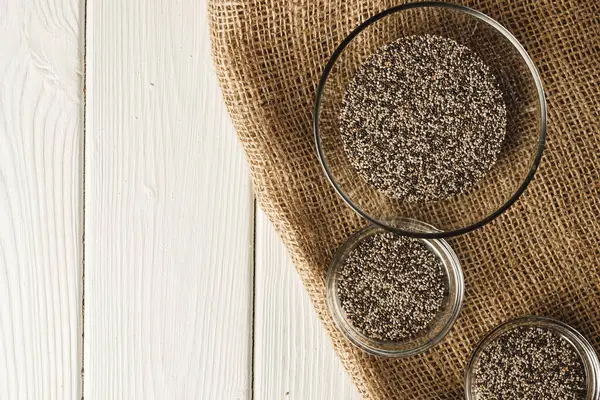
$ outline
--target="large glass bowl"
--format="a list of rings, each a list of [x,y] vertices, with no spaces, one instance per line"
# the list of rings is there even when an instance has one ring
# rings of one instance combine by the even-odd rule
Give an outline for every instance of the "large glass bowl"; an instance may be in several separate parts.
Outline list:
[[[314,113],[314,129],[318,156],[329,180],[337,192],[353,210],[376,225],[403,235],[425,238],[441,238],[465,233],[483,226],[508,209],[524,191],[533,177],[541,158],[546,136],[546,103],[541,81],[530,57],[510,32],[488,16],[467,7],[437,2],[425,2],[408,4],[391,8],[367,20],[347,36],[337,48],[326,66],[318,87]],[[507,131],[497,162],[485,176],[465,193],[443,200],[423,202],[409,202],[391,198],[380,192],[360,177],[348,159],[342,141],[338,120],[346,86],[360,65],[384,45],[404,36],[424,34],[436,35],[450,38],[474,51],[491,70],[503,95],[507,113]],[[405,220],[418,220],[436,228],[422,230],[418,224],[404,224]]]

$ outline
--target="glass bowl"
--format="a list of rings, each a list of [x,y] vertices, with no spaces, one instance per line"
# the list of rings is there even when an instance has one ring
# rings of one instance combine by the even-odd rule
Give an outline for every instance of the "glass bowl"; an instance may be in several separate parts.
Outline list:
[[[476,398],[472,387],[474,376],[474,367],[482,350],[490,343],[501,335],[517,327],[539,327],[548,329],[559,335],[569,342],[576,350],[583,362],[585,371],[587,386],[587,394],[586,399],[591,400],[596,400],[600,398],[600,364],[597,356],[591,344],[576,330],[570,326],[560,321],[545,317],[535,316],[522,316],[506,322],[493,329],[477,346],[474,351],[468,364],[465,375],[465,400],[472,400]]]
[[[425,2],[408,4],[391,8],[365,21],[347,36],[333,53],[324,70],[317,91],[314,114],[314,130],[318,156],[328,178],[335,190],[352,209],[370,222],[402,235],[425,238],[441,238],[465,233],[483,226],[508,209],[524,191],[533,177],[541,158],[546,136],[546,103],[541,81],[533,63],[527,53],[511,33],[490,17],[467,7],[437,2]],[[465,193],[443,200],[423,202],[408,202],[388,197],[363,180],[348,160],[341,138],[338,119],[346,86],[360,65],[384,45],[404,36],[425,34],[437,35],[452,39],[474,51],[490,69],[502,91],[507,113],[506,135],[497,162],[485,176]],[[406,219],[424,221],[425,227],[404,224]]]
[[[416,239],[421,241],[439,258],[443,265],[446,277],[445,282],[445,292],[441,310],[431,323],[429,329],[423,331],[415,337],[402,341],[385,341],[373,339],[366,336],[352,325],[346,316],[338,296],[338,279],[347,256],[361,241],[370,236],[388,231],[376,225],[370,225],[351,236],[338,250],[327,272],[326,285],[326,294],[328,306],[336,327],[353,343],[368,353],[379,356],[390,357],[405,357],[424,352],[442,340],[458,317],[464,299],[464,279],[459,260],[454,252],[444,239]],[[415,225],[414,229],[432,229],[421,222],[407,220],[402,223],[407,226]]]

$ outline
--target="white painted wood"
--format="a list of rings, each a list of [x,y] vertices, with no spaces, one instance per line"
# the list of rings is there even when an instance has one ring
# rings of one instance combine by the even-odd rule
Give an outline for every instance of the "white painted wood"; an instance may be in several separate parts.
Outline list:
[[[81,5],[77,1],[21,0],[5,0],[0,3],[0,399],[75,399],[81,397],[81,304],[82,212],[81,190],[82,170],[81,53],[79,48],[82,29],[80,22]]]
[[[258,210],[256,220],[255,309],[254,378],[254,389],[255,399],[339,400],[361,399],[359,394],[347,375],[335,353],[329,339],[316,314],[298,275],[284,247],[264,213]]]
[[[252,285],[253,202],[246,163],[220,96],[211,60],[205,0],[104,0],[88,2],[87,26],[86,183],[85,227],[86,275],[85,289],[84,399],[249,399],[251,390]]]

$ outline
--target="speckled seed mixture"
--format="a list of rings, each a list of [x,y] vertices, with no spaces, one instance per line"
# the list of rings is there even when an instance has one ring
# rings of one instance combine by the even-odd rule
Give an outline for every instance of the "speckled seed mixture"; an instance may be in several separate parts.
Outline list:
[[[389,197],[410,201],[424,201],[445,199],[463,192],[480,180],[497,160],[506,131],[506,111],[502,96],[489,69],[474,52],[450,39],[436,36],[425,35],[404,37],[384,47],[361,65],[347,86],[340,115],[340,126],[344,148],[351,163],[362,178]]]
[[[338,293],[342,307],[351,324],[367,336],[374,339],[395,341],[410,338],[428,327],[442,306],[446,276],[440,260],[419,240],[400,236],[390,233],[378,233],[365,239],[349,253],[342,268],[338,282]]]
[[[536,327],[518,327],[502,335],[481,352],[480,357],[474,368],[474,386],[475,398],[479,400],[499,399],[541,400],[582,400],[586,398],[586,385],[584,365],[576,350],[568,341],[548,329]]]

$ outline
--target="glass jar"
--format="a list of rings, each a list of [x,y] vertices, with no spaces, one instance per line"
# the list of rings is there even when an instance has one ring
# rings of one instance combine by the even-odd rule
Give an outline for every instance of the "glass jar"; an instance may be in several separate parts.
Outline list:
[[[353,343],[370,354],[388,357],[404,357],[414,355],[425,351],[442,340],[458,317],[462,305],[464,294],[464,279],[459,260],[454,252],[444,239],[414,239],[421,241],[441,261],[445,273],[444,288],[444,299],[440,310],[428,328],[417,335],[402,341],[383,341],[368,337],[353,326],[347,318],[340,301],[337,290],[339,275],[349,253],[361,242],[368,237],[388,231],[374,225],[371,225],[361,230],[348,239],[338,250],[328,270],[326,286],[327,302],[336,327]],[[427,230],[434,229],[421,222],[408,220],[403,223],[412,225],[414,229]]]
[[[569,342],[576,350],[584,365],[587,389],[587,394],[586,399],[591,400],[596,400],[600,399],[600,364],[597,356],[591,344],[576,330],[570,326],[560,321],[545,317],[535,316],[523,316],[508,321],[495,328],[479,343],[475,349],[467,367],[465,377],[465,400],[472,400],[476,398],[473,390],[474,372],[474,368],[482,350],[501,335],[518,327],[538,327],[547,329],[557,334]]]

